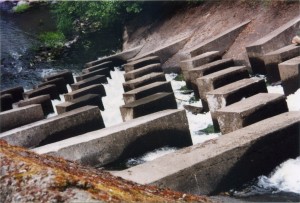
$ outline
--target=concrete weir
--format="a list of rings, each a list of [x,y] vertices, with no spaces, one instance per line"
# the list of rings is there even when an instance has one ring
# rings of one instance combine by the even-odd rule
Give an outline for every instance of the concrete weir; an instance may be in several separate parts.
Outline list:
[[[125,72],[127,72],[135,70],[148,65],[153,64],[160,63],[160,58],[157,56],[150,56],[148,57],[147,57],[137,60],[130,62],[126,64],[124,64],[124,68]]]
[[[22,107],[34,104],[39,104],[41,105],[45,116],[51,113],[54,113],[54,111],[51,100],[50,95],[42,95],[40,96],[39,96],[24,100],[22,100],[14,104],[15,105],[18,107]]]
[[[139,154],[165,146],[178,147],[184,147],[192,145],[192,142],[188,125],[186,114],[184,110],[167,110],[141,117],[118,125],[91,132],[55,143],[33,149],[34,151],[40,154],[47,154],[62,157],[69,160],[77,161],[83,164],[103,166],[104,165],[125,157],[125,158]]]
[[[74,79],[71,71],[70,70],[66,70],[55,74],[53,74],[44,78],[45,81],[49,81],[57,78],[62,78],[60,77],[64,78],[65,82],[68,84],[72,84],[74,83]]]
[[[65,101],[71,101],[80,97],[84,96],[88,94],[96,94],[102,97],[107,95],[106,94],[104,87],[102,86],[104,85],[98,84],[94,85],[92,85],[76,90],[64,95]]]
[[[103,128],[105,127],[98,107],[91,106],[87,106],[63,114],[39,121],[17,128],[10,130],[0,134],[0,139],[6,140],[9,144],[18,146],[29,147],[29,148],[51,143],[91,131]]]
[[[2,132],[10,130],[17,127],[38,121],[44,119],[44,114],[41,105],[37,104],[33,104],[35,105],[31,105],[24,107],[18,108],[3,112],[0,113],[0,117],[1,123],[0,132]]]
[[[19,87],[16,87],[4,90],[0,92],[0,94],[1,96],[6,94],[10,94],[12,97],[12,101],[13,103],[23,99],[24,88],[21,86],[17,86]]]
[[[72,92],[73,91],[74,91],[88,86],[98,84],[107,83],[107,77],[104,75],[97,75],[92,77],[91,77],[87,79],[82,80],[79,82],[77,82],[71,85]]]
[[[177,104],[175,98],[174,93],[157,93],[143,98],[124,105],[120,107],[121,114],[123,119],[123,121],[128,121],[148,114],[168,109],[175,109],[177,108]]]
[[[182,149],[151,161],[128,169],[123,171],[113,173],[114,175],[142,184],[150,184],[162,187],[166,187],[183,192],[195,194],[217,194],[239,186],[261,175],[267,175],[278,165],[289,158],[294,158],[299,156],[299,136],[300,112],[287,112],[261,121],[254,124],[207,142]]]
[[[245,99],[241,101],[220,109],[216,111],[216,115],[222,134],[226,134],[236,130],[252,124],[259,121],[288,111],[288,109],[285,96],[280,94],[260,93]]]
[[[297,91],[300,87],[300,56],[299,56],[279,64],[279,70],[280,76],[282,83],[283,88],[285,95],[288,95],[293,93]]]
[[[138,88],[137,88],[127,92],[123,94],[124,103],[126,104],[151,95],[156,93],[163,92],[173,92],[172,85],[171,87],[171,82],[155,82]]]
[[[141,77],[150,73],[157,72],[163,72],[162,68],[160,63],[156,63],[156,64],[147,65],[147,66],[139,68],[140,69],[133,70],[128,72],[124,74],[125,81],[127,81]]]

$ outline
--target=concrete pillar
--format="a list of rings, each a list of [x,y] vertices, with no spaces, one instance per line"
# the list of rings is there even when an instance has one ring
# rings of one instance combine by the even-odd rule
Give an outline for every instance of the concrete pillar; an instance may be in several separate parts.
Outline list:
[[[13,99],[11,94],[1,94],[0,97],[0,101],[1,107],[0,111],[6,111],[12,109]]]
[[[0,117],[1,123],[0,132],[2,132],[10,130],[14,128],[18,127],[44,119],[44,114],[41,105],[37,104],[33,104],[35,105],[31,105],[6,111],[0,113]]]
[[[96,94],[100,96],[101,97],[106,96],[106,93],[104,88],[103,85],[97,84],[96,85],[92,85],[76,90],[64,95],[65,101],[71,101],[80,97],[84,96],[88,94]]]
[[[38,85],[37,88],[43,87],[47,85],[52,84],[56,86],[59,94],[69,93],[68,92],[68,90],[66,84],[67,86],[66,80],[65,82],[64,78],[60,77],[62,78],[55,78],[51,80],[49,80]]]
[[[216,111],[216,114],[220,128],[222,134],[226,134],[236,130],[252,124],[262,120],[288,111],[287,102],[286,104],[286,99],[285,95],[264,93],[260,93],[245,99],[241,101],[220,109]]]
[[[9,144],[14,145],[32,148],[33,147],[39,146],[62,140],[82,134],[91,131],[100,129],[105,127],[98,107],[90,106],[86,106],[60,115],[49,118],[26,125],[0,134],[0,139],[6,140]]]
[[[56,85],[45,85],[47,86],[40,87],[36,89],[31,90],[23,93],[24,100],[25,99],[27,99],[42,95],[46,95],[49,94],[51,99],[56,99],[60,100],[59,94],[57,89]]]
[[[101,63],[94,66],[92,66],[88,68],[82,69],[82,70],[83,73],[87,73],[91,72],[104,68],[108,68],[113,71],[114,67],[113,63],[111,62],[113,61],[107,61],[102,63]]]
[[[146,57],[138,60],[132,61],[124,65],[124,69],[126,73],[140,68],[151,64],[161,63],[160,60],[161,59],[157,56],[148,56],[150,57]]]
[[[148,114],[168,109],[175,109],[177,108],[177,104],[175,98],[174,93],[157,93],[150,96],[148,96],[130,103],[124,105],[120,107],[120,110],[122,115],[123,121],[128,121]]]
[[[124,74],[125,80],[126,81],[127,81],[138,78],[139,77],[146,75],[153,72],[163,72],[162,67],[161,69],[161,64],[159,63],[155,63],[157,64],[153,64],[145,66],[135,70],[130,71]]]
[[[47,154],[62,157],[69,160],[77,161],[83,164],[102,166],[120,159],[128,158],[133,156],[140,155],[148,151],[160,148],[164,146],[177,147],[183,147],[192,145],[192,142],[188,125],[186,114],[184,110],[165,110],[139,118],[97,131],[91,132],[72,138],[34,149],[34,151],[40,154]]]
[[[105,75],[107,77],[111,78],[110,71],[110,69],[108,68],[101,68],[101,69],[90,72],[77,76],[76,77],[76,81],[78,82],[83,80],[86,79],[90,78],[97,75]]]
[[[88,86],[98,84],[107,83],[107,79],[105,75],[97,75],[92,77],[91,77],[87,79],[82,80],[79,82],[77,82],[71,85],[72,92],[73,91],[74,91]]]
[[[64,79],[67,84],[72,84],[74,83],[74,79],[71,71],[70,70],[66,70],[55,74],[51,74],[51,75],[44,78],[46,82],[47,81],[52,80],[54,79],[63,77]]]
[[[22,107],[34,104],[40,104],[43,110],[45,116],[51,113],[54,113],[54,111],[51,100],[50,95],[43,95],[35,97],[29,99],[18,101],[20,102],[13,104],[16,105],[18,107]]]
[[[0,95],[10,94],[12,97],[13,103],[23,99],[24,88],[21,86],[17,86],[19,87],[16,87],[4,90],[0,92]]]

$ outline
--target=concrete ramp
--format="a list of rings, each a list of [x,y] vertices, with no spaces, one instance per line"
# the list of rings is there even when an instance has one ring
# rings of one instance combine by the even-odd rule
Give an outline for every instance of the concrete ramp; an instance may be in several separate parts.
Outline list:
[[[167,110],[141,117],[122,124],[91,132],[75,137],[34,149],[34,151],[40,154],[46,154],[63,157],[65,159],[77,161],[83,164],[96,165],[101,166],[117,160],[121,158],[141,154],[147,151],[156,149],[167,145],[173,147],[183,147],[192,145],[192,142],[188,125],[186,114],[184,110]]]
[[[260,175],[267,175],[278,165],[289,158],[294,158],[299,156],[299,136],[300,112],[287,112],[271,118],[267,119],[213,140],[182,149],[159,158],[153,161],[136,166],[123,171],[113,173],[114,175],[142,184],[151,184],[193,194],[214,194],[231,189],[253,179]]]

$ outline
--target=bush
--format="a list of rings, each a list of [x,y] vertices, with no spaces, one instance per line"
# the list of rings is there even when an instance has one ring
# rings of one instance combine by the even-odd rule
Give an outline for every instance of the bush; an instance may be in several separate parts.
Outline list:
[[[64,46],[64,44],[66,41],[64,34],[61,32],[47,32],[40,34],[38,38],[42,42],[45,47],[54,48],[60,48]]]
[[[29,9],[30,7],[30,5],[28,4],[21,4],[19,5],[18,5],[14,7],[13,8],[13,12],[16,13],[22,13]]]

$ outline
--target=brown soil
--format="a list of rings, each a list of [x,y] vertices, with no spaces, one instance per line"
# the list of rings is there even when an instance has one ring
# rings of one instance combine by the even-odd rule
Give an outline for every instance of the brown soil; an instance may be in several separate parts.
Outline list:
[[[166,45],[184,36],[191,35],[190,39],[182,50],[169,59],[163,66],[164,68],[173,67],[179,67],[180,53],[234,26],[247,20],[251,20],[247,27],[242,31],[236,40],[224,56],[226,58],[232,57],[236,59],[248,61],[246,53],[245,46],[257,40],[266,35],[300,14],[299,5],[299,1],[270,1],[272,0],[258,1],[236,0],[234,1],[210,1],[194,7],[189,6],[173,10],[171,14],[161,17],[160,20],[153,23],[141,26],[137,26],[132,23],[127,26],[127,30],[131,30],[128,34],[127,40],[123,45],[124,50],[138,45],[145,44],[140,54],[153,50],[160,46]]]

